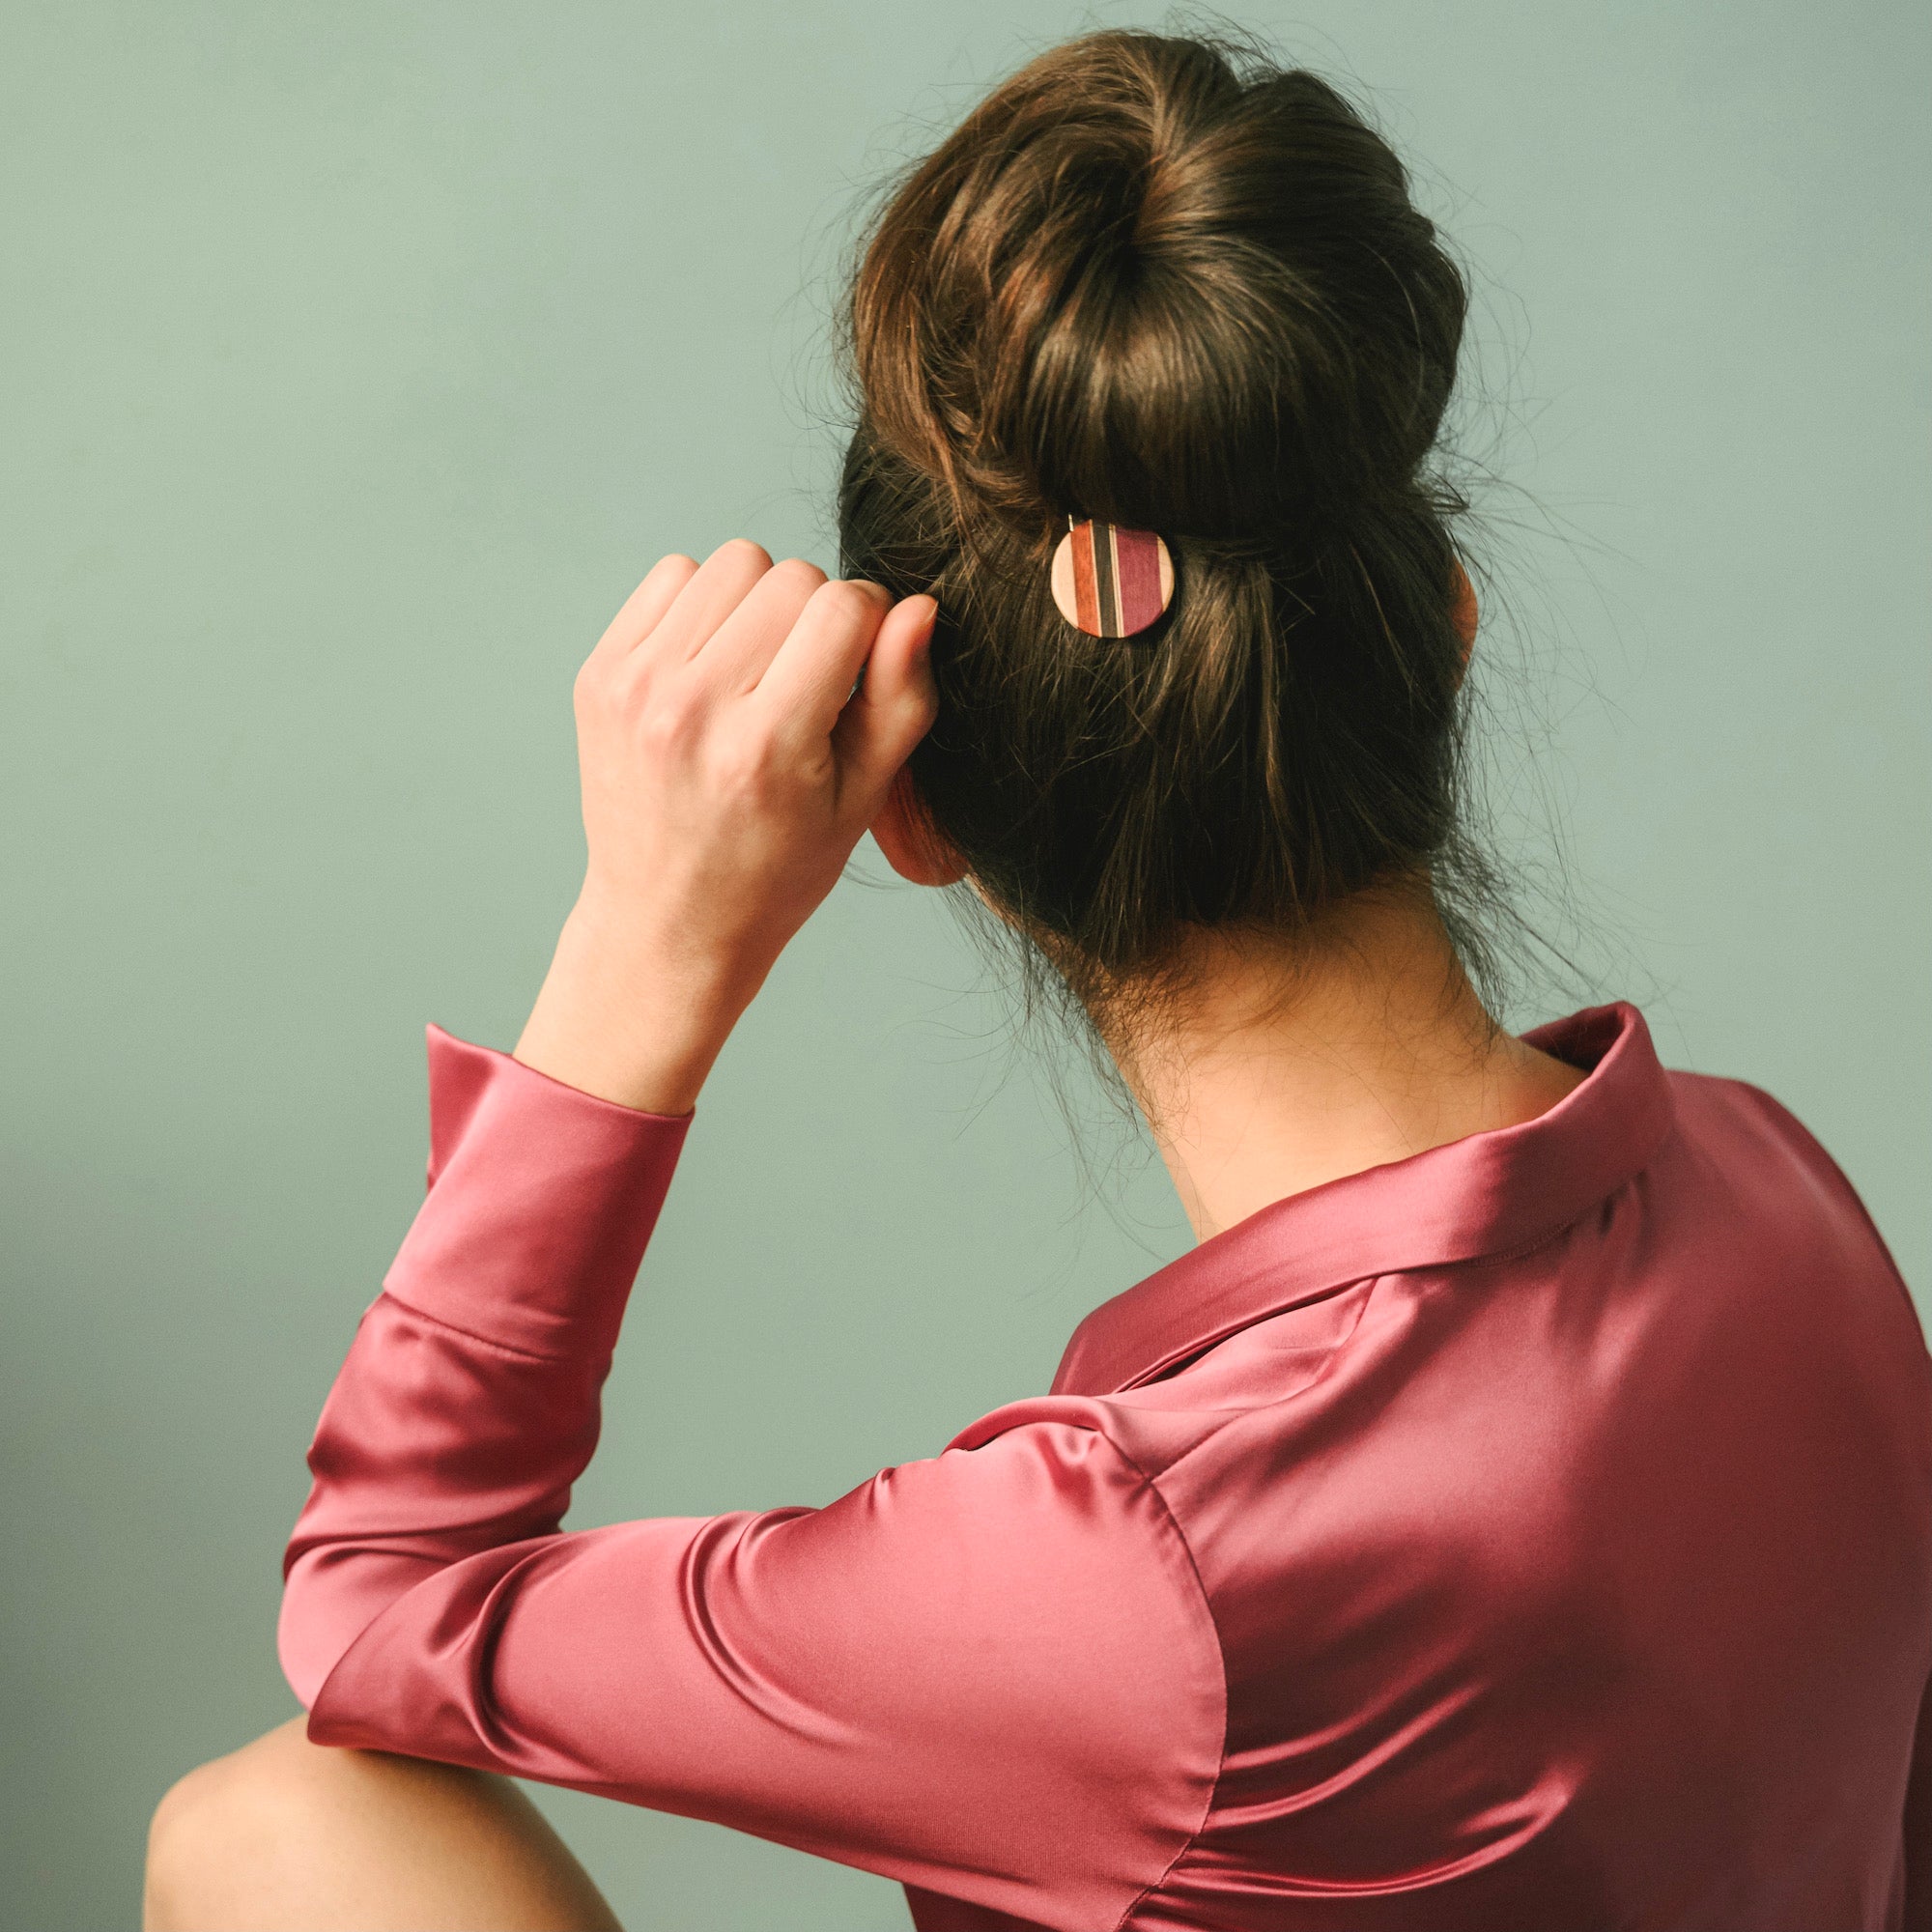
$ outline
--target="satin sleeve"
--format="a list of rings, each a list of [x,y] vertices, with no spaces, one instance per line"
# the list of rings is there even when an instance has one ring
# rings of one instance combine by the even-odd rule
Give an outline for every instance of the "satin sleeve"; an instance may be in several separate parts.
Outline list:
[[[1901,1856],[1904,1904],[1899,1932],[1932,1932],[1932,1681],[1928,1683],[1921,1697],[1909,1774]]]
[[[1219,1767],[1226,1706],[1219,1646],[1189,1553],[1155,1487],[1106,1433],[1104,1405],[1071,1397],[1035,1400],[981,1419],[935,1456],[884,1470],[828,1506],[646,1520],[566,1533],[558,1526],[597,1439],[599,1397],[631,1287],[690,1122],[619,1108],[431,1028],[429,1192],[328,1395],[308,1461],[315,1482],[287,1551],[280,1654],[316,1743],[382,1748],[530,1777],[721,1823],[1044,1926],[1111,1927],[1160,1879],[1206,1817]]]

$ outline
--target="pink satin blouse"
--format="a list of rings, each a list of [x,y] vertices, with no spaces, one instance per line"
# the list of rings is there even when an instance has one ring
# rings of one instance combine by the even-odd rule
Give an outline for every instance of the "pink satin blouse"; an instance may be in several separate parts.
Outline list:
[[[475,1765],[712,1820],[903,1881],[921,1932],[1042,1927],[1091,1932],[1873,1932],[1932,1924],[1932,1365],[1905,1288],[1849,1183],[1796,1120],[1751,1086],[1662,1070],[1636,1009],[1592,1009],[1530,1037],[1589,1075],[1545,1117],[1355,1175],[1271,1205],[1100,1306],[1076,1329],[1050,1392],[980,1417],[933,1457],[884,1470],[831,1505],[558,1530],[598,1432],[600,1384],[689,1121],[625,1110],[431,1027],[429,1191],[329,1395],[309,1460],[315,1484],[288,1549],[280,1654],[317,1739]]]

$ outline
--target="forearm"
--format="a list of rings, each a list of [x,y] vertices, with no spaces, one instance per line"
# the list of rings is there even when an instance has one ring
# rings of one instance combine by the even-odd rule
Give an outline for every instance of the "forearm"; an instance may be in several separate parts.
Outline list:
[[[327,1405],[309,1457],[315,1484],[288,1548],[281,1645],[290,1679],[306,1702],[346,1646],[394,1599],[436,1569],[494,1547],[554,1532],[597,1437],[599,1396],[633,1281],[669,1180],[689,1120],[632,1110],[570,1088],[513,1059],[430,1030],[430,1191],[357,1334]]]

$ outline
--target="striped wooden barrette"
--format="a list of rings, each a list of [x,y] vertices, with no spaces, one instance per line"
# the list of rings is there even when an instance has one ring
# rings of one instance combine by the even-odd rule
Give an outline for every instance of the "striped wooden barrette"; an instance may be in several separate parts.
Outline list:
[[[1097,521],[1072,523],[1054,553],[1051,569],[1051,589],[1056,605],[1068,622],[1091,637],[1124,638],[1146,629],[1159,617],[1172,600],[1174,581],[1173,563],[1164,542],[1155,532],[1131,529]]]

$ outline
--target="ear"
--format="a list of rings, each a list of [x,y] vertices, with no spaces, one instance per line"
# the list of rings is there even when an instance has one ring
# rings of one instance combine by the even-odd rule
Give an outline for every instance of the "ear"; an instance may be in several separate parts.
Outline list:
[[[1454,562],[1452,581],[1452,615],[1456,630],[1462,640],[1463,661],[1465,668],[1472,653],[1479,621],[1479,610],[1474,590],[1459,556]]]
[[[954,850],[931,825],[913,786],[909,766],[900,766],[869,829],[893,869],[914,884],[938,887],[953,885],[966,876],[967,867]]]

